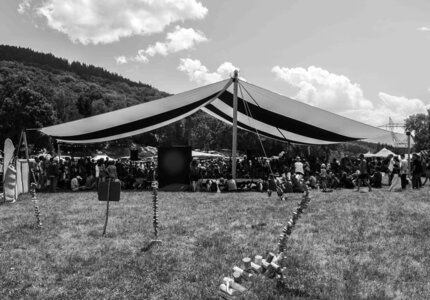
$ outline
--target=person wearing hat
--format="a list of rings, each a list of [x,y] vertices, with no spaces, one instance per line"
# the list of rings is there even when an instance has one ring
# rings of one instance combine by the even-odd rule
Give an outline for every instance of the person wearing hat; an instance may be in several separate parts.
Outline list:
[[[369,179],[368,164],[365,158],[364,159],[364,154],[360,154],[359,158],[360,158],[359,168],[360,174],[358,175],[357,186],[357,191],[361,190],[360,189],[361,183],[362,181],[368,188],[370,193],[371,190],[372,192],[371,184],[370,186]]]

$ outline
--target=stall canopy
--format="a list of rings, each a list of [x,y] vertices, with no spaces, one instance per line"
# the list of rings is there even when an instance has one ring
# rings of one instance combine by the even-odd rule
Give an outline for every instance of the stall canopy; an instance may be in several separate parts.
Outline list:
[[[226,158],[223,155],[219,154],[196,151],[193,150],[192,153],[192,157],[195,158],[205,159],[206,158]]]
[[[365,153],[364,156],[366,158],[371,158],[376,156],[373,154],[369,151],[370,152]]]
[[[389,150],[385,148],[382,149],[373,155],[376,157],[389,157],[387,156],[391,155],[395,156],[396,154],[390,150]]]
[[[300,144],[330,144],[367,139],[372,139],[377,141],[379,137],[386,137],[390,132],[379,128],[364,124],[306,104],[267,90],[243,81],[239,79],[238,86],[238,111],[237,115],[238,127],[272,139]],[[62,142],[73,143],[90,143],[107,141],[127,137],[156,129],[186,117],[201,109],[205,112],[224,122],[232,124],[233,108],[233,78],[189,91],[157,100],[91,117],[39,129],[40,131]]]

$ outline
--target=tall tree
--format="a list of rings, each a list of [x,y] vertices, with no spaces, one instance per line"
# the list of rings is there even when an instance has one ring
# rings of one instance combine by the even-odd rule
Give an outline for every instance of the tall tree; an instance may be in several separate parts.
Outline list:
[[[419,151],[423,150],[430,149],[430,118],[428,114],[416,114],[408,117],[405,121],[405,129],[410,132],[414,133],[415,151]]]
[[[12,137],[16,139],[22,129],[31,128],[40,128],[45,126],[54,124],[56,120],[54,108],[47,99],[41,94],[26,87],[20,87],[13,96],[5,99],[0,111],[0,118],[2,121],[0,124],[0,133],[2,140],[8,137]]]

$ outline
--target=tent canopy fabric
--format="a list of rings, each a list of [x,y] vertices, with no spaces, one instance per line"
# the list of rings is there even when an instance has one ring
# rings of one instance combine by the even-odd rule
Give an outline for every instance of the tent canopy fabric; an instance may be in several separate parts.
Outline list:
[[[385,148],[382,149],[373,155],[376,157],[389,157],[387,156],[391,155],[395,156],[396,154],[393,152]]]
[[[373,154],[369,151],[370,152],[365,153],[364,156],[366,158],[371,158],[376,156]]]
[[[201,159],[208,158],[224,158],[224,156],[220,154],[206,153],[207,152],[194,151],[193,149],[192,153],[192,157],[195,158],[203,158]]]
[[[330,144],[367,139],[374,139],[391,133],[382,129],[361,123],[303,103],[243,81],[238,81],[238,127],[272,139],[300,144]],[[40,131],[62,142],[73,143],[87,143],[102,142],[126,137],[153,130],[169,124],[193,114],[200,109],[220,120],[229,124],[233,124],[233,79],[229,79],[175,95],[123,109],[75,121],[43,128]]]
[[[51,136],[61,142],[82,144],[108,141],[127,137],[156,129],[182,119],[194,113],[212,100],[230,84],[232,80],[230,79],[179,94],[153,101],[118,110],[82,119],[40,129],[41,132]]]

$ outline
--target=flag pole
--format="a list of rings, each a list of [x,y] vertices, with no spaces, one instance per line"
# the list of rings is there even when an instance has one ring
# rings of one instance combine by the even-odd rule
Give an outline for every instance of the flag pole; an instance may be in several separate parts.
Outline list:
[[[238,70],[235,70],[234,73],[233,79],[234,85],[233,106],[233,123],[232,144],[232,179],[236,179],[236,167],[237,145],[237,117],[238,101],[237,97],[238,87]]]

